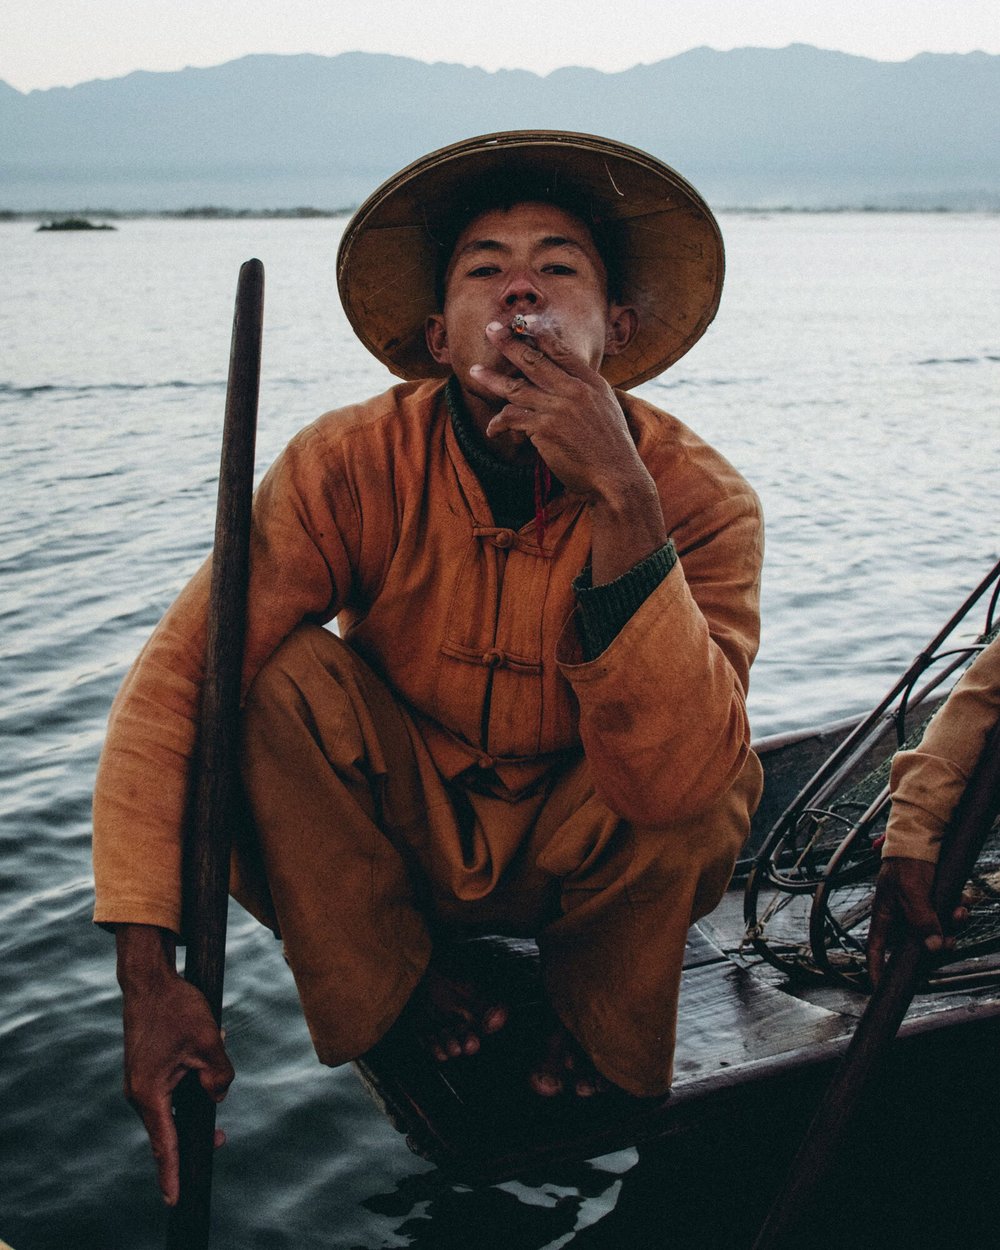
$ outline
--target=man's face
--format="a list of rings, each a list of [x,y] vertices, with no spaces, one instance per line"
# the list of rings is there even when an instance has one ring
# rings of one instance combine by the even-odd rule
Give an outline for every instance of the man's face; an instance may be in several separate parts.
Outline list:
[[[489,211],[472,220],[458,238],[446,273],[444,311],[428,319],[427,333],[429,349],[437,362],[449,365],[466,391],[494,404],[497,398],[477,385],[468,372],[471,365],[480,364],[514,375],[518,370],[485,338],[485,327],[494,320],[507,326],[516,313],[548,313],[564,343],[596,370],[609,350],[615,350],[611,326],[620,309],[608,301],[606,271],[586,224],[554,205],[532,202]]]

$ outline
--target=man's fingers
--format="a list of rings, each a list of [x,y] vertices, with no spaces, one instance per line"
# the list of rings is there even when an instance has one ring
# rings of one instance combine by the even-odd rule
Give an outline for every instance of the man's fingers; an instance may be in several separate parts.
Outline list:
[[[199,1081],[205,1093],[215,1101],[220,1103],[225,1097],[233,1078],[232,1069],[227,1073],[223,1070],[212,1068],[198,1068],[197,1072]]]
[[[923,940],[928,950],[935,952],[940,951],[944,943],[944,937],[939,920],[929,900],[904,894],[901,899],[901,903],[905,919],[911,931]]]
[[[177,1136],[170,1095],[166,1094],[148,1104],[139,1106],[139,1112],[147,1132],[158,1172],[158,1181],[165,1203],[171,1206],[176,1205],[179,1197],[179,1157]]]
[[[885,942],[876,940],[869,936],[866,959],[868,975],[873,985],[877,985],[881,975],[885,959]]]
[[[885,960],[887,939],[891,913],[876,899],[871,918],[867,946],[867,970],[873,985],[877,985]]]
[[[513,376],[499,372],[482,365],[477,364],[470,367],[470,373],[480,382],[484,384],[499,397],[513,400],[526,406],[536,405],[540,406],[545,402],[542,394],[532,382],[523,376]]]
[[[529,437],[538,430],[538,424],[536,416],[532,410],[513,404],[507,404],[502,411],[491,418],[486,430],[487,436],[492,437],[504,431],[520,435],[522,439]]]
[[[179,1198],[179,1148],[171,1096],[168,1094],[147,1105],[137,1105],[142,1120],[147,1132],[158,1173],[158,1182],[165,1203],[169,1206],[175,1206]],[[207,1093],[218,1101],[224,1096],[232,1077],[222,1085],[215,1085],[215,1089],[221,1089],[221,1093],[215,1094],[206,1082],[206,1078],[212,1080],[208,1070],[203,1069],[197,1074]],[[220,1129],[215,1129],[213,1143],[217,1149],[226,1143],[226,1134]]]
[[[968,892],[963,892],[961,903],[953,910],[948,928],[950,930],[945,934],[943,945],[945,950],[950,952],[955,950],[957,946],[957,939],[956,932],[962,930],[969,922],[972,899]]]
[[[883,859],[877,880],[867,946],[867,968],[872,983],[877,984],[881,975],[889,945],[906,934],[922,942],[928,951],[938,954],[955,950],[956,942],[951,930],[960,927],[968,921],[968,907],[973,898],[966,888],[959,905],[953,911],[948,926],[949,932],[945,933],[932,903],[932,892],[935,870],[933,863],[902,856],[891,856]]]
[[[502,347],[505,341],[510,343],[514,349],[523,344],[523,351],[511,358],[524,362],[531,368],[553,364],[560,371],[576,378],[584,378],[594,375],[595,371],[566,343],[561,334],[559,325],[548,313],[544,312],[523,314],[521,320],[526,334],[519,335],[497,321],[487,326],[488,336],[496,345]]]
[[[217,1102],[222,1102],[235,1076],[235,1071],[223,1046],[220,1038],[205,1057],[204,1061],[192,1063],[192,1067],[197,1071],[198,1079],[205,1092]]]
[[[144,1103],[132,1098],[146,1129],[157,1168],[159,1185],[165,1202],[170,1206],[175,1205],[179,1197],[179,1152],[176,1125],[172,1111],[172,1089]],[[191,1065],[196,1071],[201,1086],[214,1101],[219,1102],[224,1098],[235,1073],[219,1040],[218,1055],[213,1055],[214,1062],[206,1066]],[[220,1147],[225,1141],[225,1134],[220,1130],[215,1130],[214,1147]]]
[[[497,321],[491,322],[486,328],[486,338],[542,390],[555,393],[570,380],[593,380],[599,376],[587,363],[565,344],[543,314],[527,314],[523,317],[529,331],[527,336],[516,335],[508,327]]]

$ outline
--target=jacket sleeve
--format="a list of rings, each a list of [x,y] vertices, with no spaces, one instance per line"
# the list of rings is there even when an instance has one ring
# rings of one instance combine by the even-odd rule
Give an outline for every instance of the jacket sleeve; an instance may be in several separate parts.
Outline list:
[[[579,707],[581,739],[599,791],[611,808],[634,823],[661,824],[686,818],[705,810],[733,785],[749,755],[750,734],[746,706],[749,669],[759,643],[759,583],[763,549],[763,524],[757,495],[733,473],[734,485],[705,504],[671,515],[667,500],[664,509],[680,559],[601,655],[584,662],[573,618],[562,634],[558,654],[561,670],[574,689]]]
[[[892,806],[882,856],[899,856],[937,862],[942,835],[981,756],[988,735],[1000,715],[1000,639],[995,640],[976,658],[930,723],[918,748],[898,753],[893,761],[891,775]]]
[[[112,708],[95,786],[93,858],[97,899],[94,918],[98,923],[146,923],[181,932],[181,849],[202,684],[211,565],[210,558],[189,582],[155,630],[126,677]],[[263,480],[254,498],[246,649],[243,676],[244,693],[263,664],[295,626],[305,619],[326,622],[351,593],[351,553],[343,535],[356,532],[349,491],[335,489],[314,434],[307,430],[291,443]]]

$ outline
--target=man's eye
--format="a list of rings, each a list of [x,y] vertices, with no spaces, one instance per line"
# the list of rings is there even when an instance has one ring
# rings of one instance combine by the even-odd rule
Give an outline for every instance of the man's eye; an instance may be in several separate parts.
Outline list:
[[[575,274],[576,270],[572,267],[564,264],[557,263],[553,263],[543,267],[543,272],[560,276],[570,276]]]
[[[492,276],[499,272],[499,267],[492,265],[482,265],[470,270],[468,276],[473,277],[487,277]]]

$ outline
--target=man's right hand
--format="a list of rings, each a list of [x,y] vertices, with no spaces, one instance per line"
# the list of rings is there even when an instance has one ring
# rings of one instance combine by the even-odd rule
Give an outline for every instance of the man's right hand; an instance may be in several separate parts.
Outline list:
[[[194,1071],[207,1094],[220,1103],[235,1075],[211,1010],[202,994],[177,974],[175,960],[175,939],[169,932],[147,925],[119,925],[116,929],[119,981],[123,994],[125,1069],[125,1096],[144,1122],[158,1169],[160,1187],[166,1204],[174,1206],[179,1198],[179,1160],[177,1135],[172,1110],[172,1092],[188,1071]],[[221,1133],[216,1133],[216,1146],[224,1140]]]

